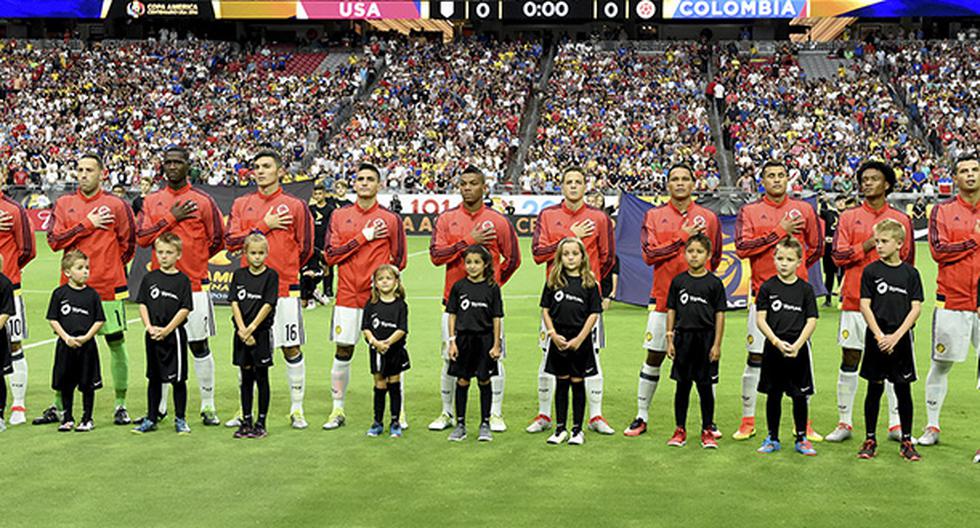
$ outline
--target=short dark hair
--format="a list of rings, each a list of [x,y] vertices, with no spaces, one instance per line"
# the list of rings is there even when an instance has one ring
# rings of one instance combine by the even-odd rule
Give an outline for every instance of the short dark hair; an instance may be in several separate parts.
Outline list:
[[[781,248],[793,250],[795,253],[798,259],[802,260],[803,256],[803,246],[797,239],[792,236],[787,235],[783,238],[777,243],[777,249]]]
[[[894,169],[889,165],[879,160],[868,160],[861,164],[857,170],[856,175],[860,184],[860,179],[866,170],[876,170],[882,173],[886,181],[889,185],[889,188],[886,192],[886,194],[894,190],[897,184],[897,179]]]
[[[262,149],[253,156],[252,161],[253,164],[263,157],[268,157],[272,158],[278,168],[282,166],[282,160],[279,154],[275,151],[271,149]]]
[[[952,172],[955,176],[957,167],[962,163],[970,161],[976,161],[980,162],[976,153],[968,153],[960,156],[953,162],[952,168]]]
[[[170,153],[177,153],[181,155],[185,161],[189,161],[190,156],[189,151],[185,148],[181,146],[174,145],[166,148],[164,152],[164,156]]]
[[[562,171],[561,182],[564,183],[566,175],[572,172],[577,172],[582,174],[584,178],[587,174],[586,170],[580,166],[575,165],[567,167]]]
[[[79,161],[86,159],[90,159],[95,161],[99,169],[104,169],[104,165],[101,157],[94,153],[85,153],[79,157]]]
[[[484,172],[479,168],[473,165],[467,165],[465,169],[459,174],[461,175],[472,174],[480,176],[481,180],[485,182],[486,178]]]
[[[677,169],[687,170],[692,179],[694,179],[694,171],[692,167],[688,163],[684,162],[680,162],[672,165],[667,169],[666,175],[669,179],[670,174]]]
[[[126,187],[122,184],[121,183],[117,183],[112,186],[112,190],[114,191],[118,189],[123,191],[124,192],[126,191]]]
[[[784,170],[788,170],[784,162],[773,159],[769,159],[764,163],[760,172],[762,174],[764,174],[767,168],[774,167],[782,168]]]
[[[699,233],[690,237],[689,237],[685,244],[685,249],[689,247],[694,243],[699,243],[705,248],[708,253],[711,253],[712,249],[712,244],[711,239],[702,233]]]
[[[379,181],[381,180],[381,175],[380,171],[377,166],[371,163],[367,162],[361,162],[356,169],[355,173],[360,172],[365,170],[370,171],[375,173]]]

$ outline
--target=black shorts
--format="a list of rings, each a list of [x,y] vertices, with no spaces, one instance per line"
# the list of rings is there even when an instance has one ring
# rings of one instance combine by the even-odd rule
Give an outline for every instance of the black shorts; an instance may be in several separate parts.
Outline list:
[[[13,373],[10,345],[9,341],[4,342],[0,342],[0,377]]]
[[[74,349],[69,347],[59,339],[56,346],[54,363],[52,375],[52,389],[56,390],[73,389],[77,388],[81,391],[97,390],[103,386],[97,345],[94,338],[80,348]]]
[[[545,368],[545,372],[560,377],[568,376],[578,378],[592,377],[598,374],[598,370],[595,355],[597,351],[594,342],[595,332],[581,344],[577,350],[560,350],[554,342],[549,338]],[[577,336],[577,332],[564,332],[557,332],[564,337],[568,335]]]
[[[764,346],[762,363],[758,391],[770,395],[778,395],[785,394],[790,397],[810,396],[814,394],[814,386],[809,342],[801,348],[796,357],[787,357],[767,340]]]
[[[252,335],[255,340],[255,345],[251,346],[244,344],[239,338],[236,331],[233,341],[233,365],[240,367],[250,367],[257,366],[270,368],[273,364],[273,346],[271,329],[268,329],[258,330]]]
[[[183,327],[179,327],[162,341],[156,341],[150,338],[149,334],[145,334],[146,362],[146,377],[148,381],[159,383],[177,383],[186,381],[188,376],[187,359],[188,361],[186,332]]]
[[[917,380],[914,356],[914,347],[911,331],[902,337],[896,345],[891,354],[885,354],[879,348],[876,340],[870,330],[865,334],[865,348],[859,374],[863,378],[869,381],[880,382],[885,380],[895,383],[911,383]]]
[[[455,337],[455,341],[458,352],[457,359],[451,362],[447,373],[451,376],[467,379],[475,377],[479,380],[485,380],[498,374],[498,362],[490,357],[489,353],[493,346],[494,338],[492,332],[480,333],[466,333],[458,332]]]
[[[379,374],[385,378],[398,375],[403,372],[410,369],[410,363],[408,353],[404,346],[390,347],[385,354],[378,353],[374,347],[370,347],[370,366],[372,374]]]
[[[697,384],[710,383],[717,379],[717,362],[710,362],[710,352],[714,339],[714,329],[707,329],[699,331],[682,330],[677,329],[673,339],[675,355],[672,365],[670,376],[674,381],[689,381]]]

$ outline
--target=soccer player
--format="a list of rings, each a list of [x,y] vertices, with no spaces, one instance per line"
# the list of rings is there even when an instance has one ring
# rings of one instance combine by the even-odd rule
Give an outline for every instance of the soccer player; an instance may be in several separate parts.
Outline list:
[[[648,321],[643,346],[646,351],[646,359],[640,371],[637,396],[638,411],[636,418],[624,432],[625,436],[638,436],[647,430],[649,420],[648,411],[660,379],[660,369],[666,355],[666,318],[667,312],[666,299],[669,287],[674,277],[688,269],[684,248],[686,241],[693,236],[704,233],[712,242],[712,251],[706,266],[709,271],[716,270],[721,260],[722,252],[722,232],[718,218],[713,212],[695,203],[691,195],[695,185],[693,170],[686,164],[677,164],[668,170],[667,184],[670,200],[665,204],[647,211],[642,229],[642,245],[644,262],[653,267],[653,282],[650,294]]]
[[[615,262],[615,242],[612,223],[604,212],[585,204],[586,178],[585,170],[577,166],[564,169],[561,178],[563,200],[561,204],[544,208],[537,217],[532,240],[532,250],[534,261],[538,264],[547,263],[546,277],[550,274],[559,242],[568,237],[578,237],[585,245],[594,277],[605,277],[611,270]],[[530,434],[548,430],[552,424],[550,414],[556,378],[545,371],[547,361],[546,330],[542,321],[539,339],[539,347],[542,351],[542,360],[539,368],[538,387],[539,412],[526,429]],[[595,330],[597,336],[595,350],[598,373],[585,380],[590,410],[589,429],[604,434],[615,434],[602,414],[603,377],[598,355],[604,344],[603,326],[601,316]]]
[[[975,350],[980,350],[980,321],[976,316],[977,296],[977,284],[980,277],[980,184],[980,161],[974,154],[956,160],[953,170],[959,195],[934,206],[930,215],[928,237],[932,256],[938,264],[937,291],[937,302],[933,313],[931,366],[926,379],[926,411],[928,422],[923,435],[918,438],[919,445],[930,446],[939,442],[940,428],[940,414],[947,391],[947,378],[953,364],[966,361],[972,344]]]
[[[191,280],[193,308],[185,324],[187,342],[194,359],[194,368],[199,384],[200,400],[200,413],[204,426],[220,425],[216,412],[214,398],[214,384],[215,366],[208,339],[215,336],[214,310],[209,291],[208,261],[224,247],[224,231],[222,213],[209,195],[195,188],[188,182],[189,162],[188,150],[180,147],[170,147],[164,154],[163,170],[167,183],[166,187],[145,197],[141,213],[137,219],[137,243],[142,247],[154,246],[151,264],[154,269],[160,267],[153,242],[165,233],[173,233],[180,239],[182,247],[181,257],[176,261],[176,268]],[[159,417],[166,416],[168,383],[161,387]]]
[[[896,187],[896,174],[890,166],[880,161],[867,161],[856,172],[864,199],[862,206],[846,210],[841,214],[833,244],[832,256],[835,262],[845,273],[841,287],[842,302],[838,338],[838,342],[842,349],[842,357],[837,388],[839,423],[835,429],[825,437],[828,442],[840,442],[852,436],[852,417],[855,394],[858,387],[858,368],[864,348],[865,321],[860,312],[860,279],[865,267],[879,258],[875,248],[874,225],[887,218],[898,221],[909,233],[913,233],[910,217],[887,204],[886,197]],[[889,438],[899,440],[899,421],[894,392],[890,382],[886,380],[885,387],[889,405]],[[910,236],[905,238],[900,251],[900,259],[914,266],[914,241]]]
[[[11,361],[11,343],[6,325],[10,317],[15,316],[16,312],[14,300],[14,286],[5,274],[0,273],[0,432],[4,432],[7,428],[4,419],[4,413],[6,408],[7,398],[6,375],[13,372]],[[3,263],[3,257],[0,255],[0,268]]]
[[[111,372],[115,397],[114,424],[127,425],[132,423],[125,406],[128,386],[128,356],[125,339],[126,321],[124,299],[128,297],[126,265],[134,256],[136,226],[130,206],[123,200],[102,190],[104,167],[101,158],[87,153],[78,160],[76,176],[78,183],[78,192],[62,196],[55,203],[47,236],[48,243],[53,251],[64,251],[78,250],[87,256],[92,272],[87,284],[97,292],[102,301],[105,322],[98,330],[104,337],[111,354]],[[34,425],[58,422],[57,410],[62,406],[57,397],[55,405],[45,411],[41,417],[33,421]],[[62,279],[63,286],[69,280],[66,274]]]
[[[375,269],[383,264],[392,264],[401,270],[405,268],[407,259],[404,227],[399,216],[378,204],[377,195],[382,184],[380,172],[373,164],[363,163],[357,169],[354,188],[358,198],[355,203],[337,210],[332,214],[324,246],[327,265],[337,265],[338,282],[336,302],[333,313],[331,337],[336,344],[336,352],[331,372],[333,409],[323,428],[329,430],[339,428],[347,422],[344,407],[346,392],[350,377],[350,365],[355,345],[361,336],[363,309],[371,295],[371,278]],[[403,429],[405,416],[403,411],[401,415]]]
[[[446,267],[443,301],[445,306],[451,288],[457,281],[467,276],[462,256],[467,247],[475,244],[484,246],[490,253],[495,275],[495,283],[502,288],[521,264],[521,259],[516,230],[506,217],[485,205],[483,200],[486,190],[485,176],[480,169],[470,166],[461,174],[458,183],[462,204],[442,213],[437,217],[433,231],[429,250],[430,258],[434,265]],[[453,425],[453,397],[456,380],[448,374],[449,362],[448,356],[450,329],[448,325],[449,313],[442,313],[442,359],[441,384],[442,414],[428,425],[430,430],[443,430]],[[498,374],[491,378],[492,396],[490,426],[493,433],[507,430],[502,416],[505,371],[501,359],[497,366]],[[501,337],[503,353],[506,348],[503,336]]]
[[[145,327],[146,365],[148,404],[148,415],[131,431],[140,434],[156,430],[163,384],[172,384],[174,389],[175,431],[181,435],[189,434],[190,430],[185,417],[187,398],[187,345],[188,341],[185,323],[193,307],[191,280],[175,266],[182,256],[182,241],[175,233],[168,232],[160,235],[154,242],[154,254],[159,268],[143,276],[136,301],[140,306],[140,315]]]
[[[774,257],[775,247],[779,240],[788,235],[795,237],[804,247],[804,265],[798,267],[797,275],[807,281],[809,268],[822,257],[824,233],[813,207],[802,201],[787,196],[788,173],[784,163],[770,160],[762,166],[762,184],[766,192],[761,199],[744,206],[739,210],[736,221],[735,238],[736,253],[739,258],[748,259],[751,267],[751,291],[753,300],[761,284],[776,274]],[[737,440],[747,439],[755,435],[755,412],[764,342],[764,337],[758,329],[755,304],[750,299],[749,306],[747,340],[748,361],[742,377],[742,422],[732,437]],[[807,437],[813,441],[821,441],[821,437],[808,424]]]
[[[303,429],[309,426],[302,411],[305,388],[305,366],[301,346],[306,342],[299,296],[300,265],[308,260],[313,250],[313,221],[306,203],[284,191],[280,183],[281,176],[284,172],[281,159],[275,151],[262,150],[253,157],[253,177],[258,187],[257,191],[238,198],[234,201],[225,236],[225,243],[228,251],[240,251],[248,234],[259,233],[266,237],[269,249],[266,264],[278,274],[279,293],[272,328],[273,348],[281,348],[286,362],[286,373],[290,388],[290,420],[292,428]],[[225,424],[231,427],[241,426],[240,420],[232,420]],[[242,266],[248,266],[247,255],[242,254]]]
[[[327,201],[326,191],[320,184],[313,188],[311,205],[309,205],[314,224],[314,250],[309,260],[304,264],[302,272],[301,291],[301,300],[305,307],[314,308],[316,301],[325,304],[329,301],[317,291],[317,287],[324,278],[323,245],[329,223],[329,219],[334,209],[333,205]]]
[[[890,380],[894,386],[901,421],[901,456],[909,461],[918,461],[920,456],[913,445],[911,434],[913,407],[910,384],[916,380],[913,335],[914,325],[920,313],[920,306],[924,298],[921,279],[917,270],[910,264],[901,260],[898,250],[909,235],[902,224],[892,219],[883,219],[874,226],[876,250],[881,259],[866,266],[862,274],[860,292],[860,309],[867,323],[865,338],[865,352],[859,375],[869,381],[865,403],[865,420],[867,436],[858,454],[859,458],[868,459],[874,457],[876,452],[876,427],[884,379]]]
[[[808,397],[814,393],[811,354],[809,340],[815,329],[819,314],[813,289],[809,283],[799,279],[796,272],[803,259],[803,248],[795,238],[787,236],[777,244],[774,258],[778,274],[762,284],[756,298],[758,327],[766,338],[758,390],[768,395],[766,406],[768,435],[757,452],[772,453],[781,449],[779,431],[784,393],[792,399],[796,452],[808,456],[815,456],[816,452],[806,435],[806,426],[808,419]]]
[[[16,201],[5,195],[0,188],[0,257],[3,263],[1,272],[11,281],[13,288],[15,313],[7,320],[6,331],[10,341],[10,359],[12,370],[10,374],[10,384],[12,403],[9,425],[17,425],[25,423],[25,401],[28,379],[28,367],[21,343],[28,338],[28,331],[24,301],[21,295],[21,277],[23,269],[36,255],[36,245],[33,230],[25,209]]]

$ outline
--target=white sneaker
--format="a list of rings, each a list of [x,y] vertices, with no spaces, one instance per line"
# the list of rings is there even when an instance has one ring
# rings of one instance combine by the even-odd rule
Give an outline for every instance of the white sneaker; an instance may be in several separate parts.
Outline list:
[[[615,431],[601,415],[595,417],[590,420],[588,424],[588,428],[593,431],[606,435],[611,435],[615,434]]]
[[[330,299],[321,292],[317,290],[313,292],[313,297],[315,301],[321,303],[319,304],[325,305],[329,303]]]
[[[242,424],[242,412],[240,408],[233,418],[225,422],[224,426],[230,428],[239,428]]]
[[[977,451],[973,460],[973,463],[978,464],[980,464],[980,450],[977,450]]]
[[[939,443],[940,431],[938,428],[931,426],[927,426],[924,431],[923,435],[918,438],[918,445],[927,446],[931,446]]]
[[[901,425],[896,425],[889,427],[888,432],[888,439],[892,441],[901,442]]]
[[[852,426],[841,421],[833,431],[825,436],[824,440],[828,442],[842,442],[852,437]]]
[[[295,429],[304,429],[308,428],[308,423],[305,419],[303,411],[298,409],[290,413],[291,427]]]
[[[526,432],[531,433],[539,433],[551,428],[552,424],[550,417],[542,414],[539,414],[526,429]]]
[[[570,437],[568,441],[568,445],[583,445],[585,441],[584,433],[583,431],[579,431]]]
[[[305,309],[308,310],[312,310],[317,309],[318,305],[316,301],[311,300],[306,304]]]
[[[26,418],[25,411],[22,407],[21,410],[12,410],[8,424],[12,426],[20,425],[26,423]]]
[[[404,412],[402,412],[399,418],[399,427],[403,430],[407,430],[409,426],[407,419]]]
[[[508,429],[502,417],[497,415],[491,415],[490,420],[490,427],[492,432],[504,432]]]
[[[558,445],[568,441],[570,436],[569,432],[567,430],[555,431],[547,440],[547,443],[553,445]]]
[[[428,429],[434,431],[441,431],[449,428],[453,426],[453,418],[449,414],[443,413],[428,425]]]

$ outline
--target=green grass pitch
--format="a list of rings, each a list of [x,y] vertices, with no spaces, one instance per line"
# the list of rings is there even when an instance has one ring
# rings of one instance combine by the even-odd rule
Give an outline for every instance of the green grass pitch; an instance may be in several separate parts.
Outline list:
[[[740,418],[740,378],[744,363],[744,311],[729,314],[715,419],[725,434],[718,451],[704,451],[694,442],[681,450],[664,445],[672,430],[673,382],[662,381],[651,407],[652,431],[636,439],[590,433],[583,448],[546,446],[544,435],[529,435],[522,430],[536,411],[538,300],[544,272],[530,260],[529,239],[522,240],[525,263],[504,290],[508,347],[505,416],[510,430],[487,445],[471,440],[451,446],[442,434],[424,428],[439,412],[439,319],[443,272],[429,263],[426,238],[410,238],[406,283],[410,313],[409,349],[414,367],[407,374],[407,414],[411,426],[402,440],[365,437],[371,418],[371,383],[364,344],[357,345],[348,399],[348,426],[334,432],[319,429],[330,410],[329,371],[334,346],[327,339],[330,308],[306,311],[307,346],[306,432],[288,428],[288,395],[281,353],[273,370],[270,436],[263,440],[234,440],[229,428],[205,428],[195,418],[199,401],[193,372],[189,381],[189,414],[193,435],[176,437],[169,418],[157,433],[138,437],[111,423],[112,395],[106,348],[100,340],[106,388],[96,395],[96,430],[88,434],[58,434],[53,427],[18,426],[0,435],[0,480],[2,484],[0,526],[191,526],[289,524],[341,526],[435,526],[464,523],[470,526],[593,525],[601,526],[794,524],[808,526],[916,523],[963,525],[975,513],[978,470],[970,461],[980,442],[975,359],[954,367],[943,417],[943,444],[922,450],[923,461],[913,465],[900,460],[896,443],[884,442],[875,461],[858,461],[856,439],[841,445],[816,444],[819,456],[807,459],[787,449],[770,457],[755,453],[762,436],[740,443],[729,439]],[[620,431],[633,419],[646,309],[615,304],[606,316],[608,347],[603,352],[606,418]],[[50,403],[51,333],[44,318],[47,300],[58,279],[58,259],[39,236],[39,254],[23,278],[29,318],[29,418]],[[813,342],[818,391],[810,412],[817,429],[826,435],[836,423],[836,379],[841,353],[836,345],[837,309],[823,309]],[[238,407],[236,375],[230,361],[230,311],[218,307],[219,336],[211,342],[217,365],[218,415],[227,420]],[[130,379],[129,409],[141,415],[146,406],[141,327],[138,322],[129,326]],[[917,432],[924,424],[924,392],[932,302],[928,298],[917,332],[918,381],[914,386]],[[934,297],[936,267],[920,242],[918,263],[929,298]],[[862,423],[864,381],[856,400],[855,422]],[[791,415],[788,401],[784,404],[783,435],[788,440]],[[764,429],[764,398],[759,398],[760,431]],[[694,394],[690,424],[699,417]],[[478,408],[475,390],[470,399],[470,414]]]

